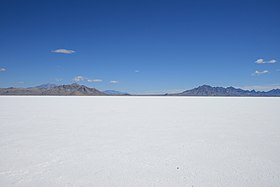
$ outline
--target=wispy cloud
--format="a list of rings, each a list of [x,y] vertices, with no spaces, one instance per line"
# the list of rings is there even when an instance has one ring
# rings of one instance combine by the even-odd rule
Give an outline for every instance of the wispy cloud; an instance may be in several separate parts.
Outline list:
[[[90,82],[94,82],[95,83],[104,81],[100,79],[89,79],[86,81]]]
[[[254,74],[256,75],[260,75],[269,73],[269,71],[267,70],[260,71],[256,70]]]
[[[116,80],[113,80],[109,82],[112,84],[118,84],[120,82]]]
[[[57,50],[53,50],[50,52],[57,53],[68,54],[72,54],[76,52],[77,51],[65,49],[55,49]]]
[[[265,60],[260,58],[261,59],[258,59],[254,62],[257,64],[272,64],[277,63],[277,60],[274,59],[266,61]]]
[[[78,82],[83,81],[88,79],[82,76],[77,76],[73,78],[74,83],[75,82]]]
[[[264,64],[265,63],[264,59],[257,59],[255,62],[255,63],[260,64]]]
[[[278,62],[276,61],[278,60],[273,59],[271,61],[270,59],[267,63],[273,64]]]
[[[136,73],[137,73],[141,72],[138,70],[133,71]]]
[[[1,68],[0,66],[0,72],[5,72],[7,70],[5,68]]]
[[[87,81],[93,83],[101,82],[104,80],[98,79],[90,79],[80,75],[78,76],[77,76],[72,79],[74,82]]]

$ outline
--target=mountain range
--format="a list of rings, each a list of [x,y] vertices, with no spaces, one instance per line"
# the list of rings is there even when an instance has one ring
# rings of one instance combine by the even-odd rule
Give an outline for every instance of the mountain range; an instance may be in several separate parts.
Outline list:
[[[86,86],[73,83],[75,84],[65,85],[51,85],[47,84],[34,87],[26,88],[16,88],[12,87],[8,88],[0,88],[0,95],[46,95],[71,96],[97,96],[108,95],[94,88],[90,88]]]
[[[271,96],[269,97],[276,96],[280,97],[280,89],[275,89],[265,92],[266,91],[244,90],[239,88],[229,87],[226,88],[222,87],[213,87],[208,85],[204,85],[196,88],[179,93],[175,94],[168,94],[166,95],[185,96]]]
[[[16,88],[12,87],[8,88],[0,88],[0,95],[47,95],[68,96],[101,96],[116,95],[114,96],[130,95],[130,94],[113,90],[100,91],[94,88],[90,88],[86,86],[73,83],[75,84],[63,85],[46,84],[42,85],[28,88]],[[223,88],[225,87],[213,87],[208,85],[204,85],[196,88],[184,91],[180,93],[170,94],[165,94],[160,96],[238,96],[255,97],[259,96],[260,97],[280,97],[280,89],[275,89],[265,92],[266,91],[245,90],[237,88],[231,87]]]

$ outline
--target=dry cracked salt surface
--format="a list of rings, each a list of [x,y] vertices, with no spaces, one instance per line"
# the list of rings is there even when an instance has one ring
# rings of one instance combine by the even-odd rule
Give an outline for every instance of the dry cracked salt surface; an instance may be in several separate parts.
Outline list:
[[[1,96],[0,104],[0,186],[121,186],[163,186],[187,186],[191,187],[202,186],[247,186],[280,186],[280,98],[187,97],[92,97],[18,96]]]

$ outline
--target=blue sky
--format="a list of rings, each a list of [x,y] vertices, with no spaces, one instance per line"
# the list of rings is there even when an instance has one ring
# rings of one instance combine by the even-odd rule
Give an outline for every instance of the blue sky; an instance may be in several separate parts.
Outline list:
[[[280,1],[259,0],[251,1],[212,1],[186,0],[154,1],[150,0],[132,1],[110,1],[106,0],[78,1],[31,1],[1,0],[0,8],[0,87],[28,87],[45,83],[66,84],[76,82],[102,90],[112,89],[135,93],[175,92],[206,84],[214,86],[235,86],[249,89],[253,88],[261,90],[280,87],[280,68],[278,60],[280,56]]]

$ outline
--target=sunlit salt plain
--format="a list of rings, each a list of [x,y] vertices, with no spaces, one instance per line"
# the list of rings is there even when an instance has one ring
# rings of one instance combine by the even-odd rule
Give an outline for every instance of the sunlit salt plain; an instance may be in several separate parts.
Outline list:
[[[280,186],[280,98],[233,98],[211,97],[69,97],[31,97],[10,97],[2,96],[0,102],[0,186],[146,186],[195,186]]]

